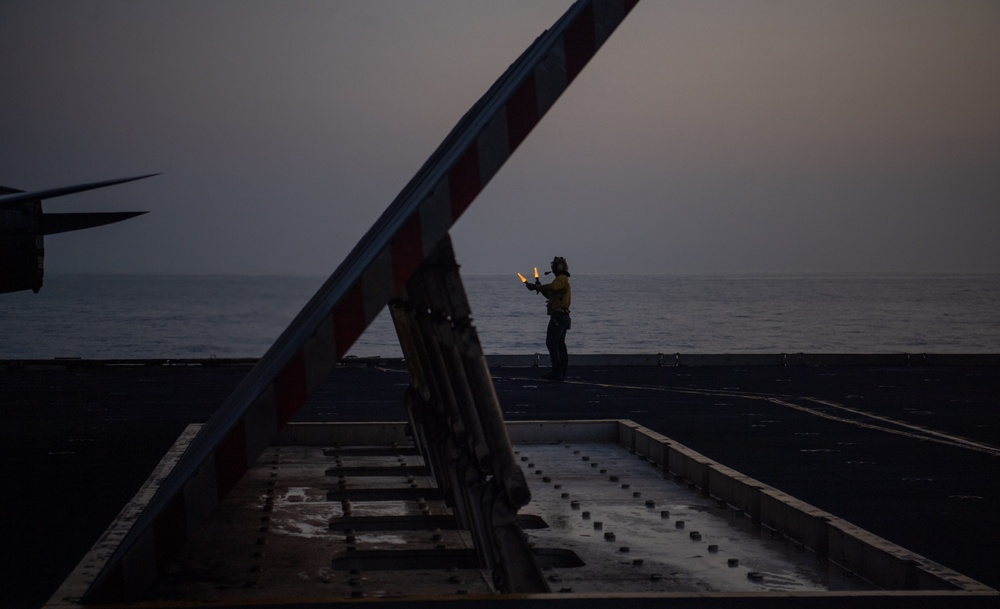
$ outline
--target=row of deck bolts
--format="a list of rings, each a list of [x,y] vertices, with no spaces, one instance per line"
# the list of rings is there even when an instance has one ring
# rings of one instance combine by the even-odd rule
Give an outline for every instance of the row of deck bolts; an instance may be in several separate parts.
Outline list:
[[[255,540],[255,545],[259,548],[267,544],[267,536],[270,530],[271,518],[269,514],[273,512],[275,499],[274,499],[278,465],[280,461],[280,446],[275,452],[275,456],[271,462],[271,471],[269,475],[270,480],[265,483],[265,498],[262,508],[263,515],[259,519],[260,524],[258,528],[259,535]],[[258,549],[252,552],[253,563],[249,569],[250,573],[257,574],[261,572],[265,553],[263,549]],[[242,588],[253,588],[258,585],[258,581],[254,579],[249,579],[243,583]]]
[[[265,485],[265,499],[261,510],[265,513],[260,519],[259,533],[264,534],[256,539],[255,546],[262,546],[266,544],[266,535],[269,531],[271,519],[269,515],[274,510],[275,480],[280,459],[280,448],[277,448],[275,458],[271,461],[272,471],[269,476],[273,480],[268,480]],[[345,530],[346,551],[357,551],[357,537],[354,529],[349,528]],[[348,585],[352,588],[358,588],[362,585],[363,579],[360,570],[352,568],[349,572]],[[254,564],[250,568],[250,573],[260,573],[262,568],[261,563],[264,556],[263,550],[253,551]],[[430,539],[437,543],[436,548],[440,550],[446,548],[443,542],[443,536],[440,529],[436,527]],[[417,504],[423,515],[429,515],[430,511],[426,500],[418,497]],[[350,516],[353,511],[349,500],[341,500],[342,509],[345,516]],[[350,594],[350,598],[361,598],[365,596],[363,590],[355,589]],[[462,583],[461,577],[452,574],[448,579],[448,583],[457,584]],[[243,584],[244,589],[254,587],[259,583],[251,578]],[[346,488],[346,480],[345,476],[339,476],[338,485],[342,488]],[[412,488],[417,486],[414,477],[408,475],[407,480]],[[468,590],[459,588],[455,593],[459,594],[467,594]],[[338,466],[342,466],[342,460],[337,456],[336,461]],[[397,461],[404,462],[405,458],[401,457]]]
[[[363,584],[363,579],[361,570],[357,569],[350,569],[349,576],[348,585],[353,588],[360,588]],[[353,589],[350,595],[351,598],[365,598],[364,591],[359,589]],[[464,581],[457,575],[450,575],[447,581],[451,584],[460,584]],[[463,588],[458,588],[455,593],[461,595],[468,594],[468,590]],[[454,571],[454,568],[449,568],[448,571]]]
[[[764,577],[762,573],[752,571],[747,574],[748,579],[758,583],[763,581]],[[689,538],[694,541],[702,541],[702,534],[697,531],[689,532]],[[739,559],[730,557],[727,561],[728,567],[734,568],[739,566]],[[605,541],[615,541],[617,536],[612,532],[604,532]],[[709,544],[707,548],[709,553],[716,554],[719,550],[718,544]],[[581,505],[579,500],[571,500],[570,507],[574,510],[579,510]],[[603,522],[594,520],[593,525],[594,530],[603,530]],[[669,510],[660,510],[660,519],[670,519]],[[675,529],[685,529],[686,523],[682,520],[676,520]],[[646,507],[652,509],[656,507],[655,501],[648,499],[644,502]],[[526,456],[520,456],[521,461],[526,462],[529,469],[535,467]],[[580,514],[583,520],[590,520],[592,514],[588,511],[584,511]],[[620,477],[616,475],[609,475],[609,482],[620,482]],[[633,559],[632,564],[639,567],[644,564],[643,559]],[[625,553],[630,552],[630,547],[621,545],[618,552]],[[655,581],[662,579],[662,574],[652,574],[651,579]],[[543,476],[542,481],[546,483],[552,483],[551,477]],[[641,492],[633,491],[633,498],[641,498]],[[560,496],[564,499],[568,499],[570,494],[563,491]],[[621,488],[625,490],[630,489],[630,484],[622,483]],[[590,461],[590,456],[582,455],[581,461]],[[537,475],[543,475],[543,470],[537,469],[533,472]],[[552,488],[561,489],[562,485],[555,482]],[[599,464],[591,461],[591,468],[598,468]],[[600,474],[607,474],[607,469],[599,469]],[[580,454],[580,450],[574,450],[573,454]],[[562,592],[569,592],[567,588]]]
[[[357,541],[356,532],[352,527],[344,530],[347,552],[357,551]],[[350,569],[349,573],[348,586],[355,588],[360,588],[364,582],[360,569]],[[447,548],[443,541],[443,536],[440,528],[435,528],[430,539],[436,543],[436,549],[441,550]],[[417,506],[423,515],[430,515],[429,506],[424,498],[417,498]],[[345,516],[351,516],[353,510],[349,500],[345,499],[341,501],[342,511]],[[365,598],[364,590],[355,589],[350,592],[350,598]],[[347,478],[341,474],[338,478],[338,487],[344,490],[347,486]],[[455,584],[463,583],[461,578],[456,575],[451,575],[448,579],[448,583]],[[406,480],[411,488],[417,488],[418,485],[414,476],[407,476]],[[400,455],[397,460],[400,466],[406,465],[406,459]],[[343,462],[339,456],[334,459],[337,466],[342,468]],[[459,594],[467,594],[468,590],[459,588],[455,593]]]
[[[361,586],[360,571],[351,569],[348,583],[352,588]],[[345,536],[349,551],[356,549],[356,538],[353,530],[347,530]],[[273,489],[269,489],[268,496],[265,500],[264,511],[269,513],[273,508]],[[441,532],[437,528],[431,538],[437,543],[437,549],[443,549]],[[756,582],[763,582],[763,575],[757,572],[749,572],[747,578]],[[429,507],[421,497],[418,501],[418,507],[424,515],[429,514]],[[352,512],[349,500],[343,500],[342,505],[345,516]],[[267,532],[270,518],[265,515],[259,532]],[[692,531],[688,536],[695,541],[699,541],[703,538],[698,531]],[[739,567],[739,560],[731,557],[727,562],[729,567]],[[615,541],[614,532],[604,532],[604,540]],[[352,590],[351,597],[358,598],[364,596],[361,590]],[[686,526],[684,520],[677,520],[674,525],[678,529],[682,529]],[[707,549],[711,553],[718,553],[718,545],[710,544]],[[603,530],[603,523],[596,520],[593,524],[595,530]],[[572,499],[571,508],[575,510],[580,509],[580,502]],[[584,520],[588,520],[592,517],[590,511],[583,511],[581,515]],[[662,519],[668,519],[670,515],[668,510],[661,510],[660,515]],[[461,583],[461,579],[454,575],[449,578],[449,583]],[[645,503],[647,508],[655,508],[655,501],[647,499]],[[341,488],[346,487],[346,479],[342,475],[338,481]],[[632,564],[639,567],[644,563],[643,559],[633,559]],[[653,574],[649,577],[655,581],[663,579],[661,574]],[[626,554],[630,551],[629,546],[620,546],[619,551]],[[610,482],[619,482],[620,478],[614,474],[609,477]],[[413,477],[408,476],[407,481],[411,487],[416,486]],[[560,496],[565,500],[570,497],[569,493],[563,492]],[[641,492],[635,491],[632,497],[641,498]],[[622,489],[630,489],[629,483],[622,483]],[[553,581],[560,581],[559,577],[552,575],[549,579]],[[571,588],[563,588],[559,592],[572,592]],[[546,476],[543,481],[551,484],[551,478]],[[339,467],[343,464],[339,456],[336,460]],[[582,461],[590,461],[590,456],[583,456]],[[259,560],[263,553],[255,553],[255,557]],[[467,590],[459,589],[458,594],[467,593]],[[607,469],[601,469],[600,474],[607,474]],[[536,470],[535,475],[541,475],[543,470]],[[261,538],[257,540],[260,546],[265,540]],[[596,469],[599,465],[595,462],[590,465]],[[562,485],[557,483],[553,488],[560,489]],[[534,464],[528,462],[528,468],[533,468]],[[528,461],[527,457],[522,456],[521,461]],[[247,585],[256,585],[251,580]],[[274,486],[272,480],[267,486]],[[271,464],[278,464],[277,459]],[[580,450],[573,453],[578,455]]]

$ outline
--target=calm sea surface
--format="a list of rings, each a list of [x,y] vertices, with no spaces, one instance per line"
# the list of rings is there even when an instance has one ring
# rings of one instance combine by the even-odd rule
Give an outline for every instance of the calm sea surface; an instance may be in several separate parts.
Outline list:
[[[567,340],[570,352],[615,354],[656,353],[1000,353],[1000,274],[940,275],[890,274],[809,274],[799,275],[573,275],[573,326]],[[0,359],[260,357],[324,281],[325,277],[173,276],[139,275],[51,275],[39,295],[28,292],[0,295]],[[515,275],[463,277],[485,352],[493,354],[525,354],[544,352],[545,316],[543,298],[524,289]],[[352,349],[353,356],[401,356],[388,314],[383,312]]]

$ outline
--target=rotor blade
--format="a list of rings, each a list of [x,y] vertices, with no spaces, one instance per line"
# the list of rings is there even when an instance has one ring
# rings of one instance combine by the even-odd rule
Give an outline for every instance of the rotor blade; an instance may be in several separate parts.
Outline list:
[[[129,219],[148,212],[83,212],[81,213],[46,213],[42,214],[41,234],[49,235],[95,227],[113,223]]]
[[[0,207],[10,204],[28,201],[32,201],[57,197],[100,188],[142,179],[158,175],[160,173],[154,173],[139,176],[95,182],[86,184],[76,185],[29,192],[22,192],[0,196]]]

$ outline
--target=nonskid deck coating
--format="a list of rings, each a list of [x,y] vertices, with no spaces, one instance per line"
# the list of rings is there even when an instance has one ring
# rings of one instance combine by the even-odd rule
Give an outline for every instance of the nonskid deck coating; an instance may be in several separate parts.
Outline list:
[[[469,533],[441,523],[452,515],[427,472],[422,472],[422,458],[401,446],[340,446],[340,439],[364,432],[360,427],[291,424],[284,437],[290,444],[269,447],[186,546],[143,601],[255,604],[305,599],[312,602],[366,598],[398,599],[495,594],[489,570],[479,567]],[[869,585],[782,538],[764,535],[740,513],[666,477],[658,467],[615,443],[586,441],[573,443],[556,442],[515,444],[516,453],[529,475],[533,498],[522,514],[541,526],[528,527],[528,536],[553,592],[590,594],[811,593],[873,590]],[[87,568],[70,578],[58,598],[70,600],[85,586],[94,563],[91,559]],[[552,430],[584,429],[574,435],[622,423],[596,421],[556,426]],[[403,424],[366,426],[382,436],[402,433]],[[338,446],[334,451],[315,444],[317,439]],[[134,519],[120,521],[126,529]]]
[[[627,416],[757,478],[996,588],[1000,587],[994,556],[999,540],[996,514],[1000,493],[997,457],[898,436],[882,436],[826,419],[782,415],[783,424],[754,427],[748,413],[761,412],[763,401],[723,400],[730,407],[721,409],[711,391],[742,390],[814,397],[848,403],[867,411],[999,446],[997,406],[1000,393],[1000,356],[922,356],[919,362],[895,362],[891,356],[840,356],[771,364],[763,356],[747,361],[722,356],[690,366],[627,365],[629,358],[609,358],[608,366],[587,366],[579,356],[570,370],[572,386],[515,382],[510,377],[537,376],[542,370],[527,368],[492,369],[506,418],[603,418]],[[21,550],[4,555],[3,569],[18,586],[5,588],[0,604],[26,607],[42,605],[150,472],[187,423],[203,422],[252,366],[253,361],[206,360],[179,362],[172,360],[138,361],[53,360],[34,362],[0,361],[0,381],[5,409],[3,468],[20,498],[6,505],[8,517],[22,525],[13,528],[10,546]],[[337,368],[296,418],[305,421],[399,420],[407,373],[397,361],[347,363]],[[704,393],[668,393],[654,403],[634,390],[609,387],[591,392],[594,382],[696,390]],[[828,438],[850,443],[853,454],[798,452]],[[851,465],[850,460],[874,462],[874,466]],[[66,496],[80,508],[66,511]]]
[[[540,547],[570,548],[586,563],[584,567],[552,569],[553,588],[587,593],[612,592],[783,592],[872,590],[872,586],[778,534],[773,537],[742,514],[682,484],[664,478],[660,469],[617,445],[602,443],[516,445],[531,486],[534,500],[521,512],[541,516],[550,528],[526,531],[530,540]]]
[[[369,569],[347,564],[343,560],[400,550],[427,551],[438,549],[467,550],[472,547],[466,532],[455,530],[434,530],[433,525],[404,530],[355,530],[352,525],[339,524],[346,518],[393,518],[450,514],[443,501],[423,499],[436,491],[430,475],[355,475],[343,479],[328,471],[335,468],[335,458],[324,454],[323,446],[287,446],[269,448],[227,496],[212,517],[182,551],[170,572],[146,600],[252,603],[293,599],[330,600],[492,592],[487,575],[477,568],[442,570],[415,566],[405,569]],[[382,501],[330,499],[339,488],[342,479],[347,490],[416,489],[415,499]],[[423,463],[419,456],[405,456],[389,451],[383,456],[337,457],[344,468],[403,466]]]

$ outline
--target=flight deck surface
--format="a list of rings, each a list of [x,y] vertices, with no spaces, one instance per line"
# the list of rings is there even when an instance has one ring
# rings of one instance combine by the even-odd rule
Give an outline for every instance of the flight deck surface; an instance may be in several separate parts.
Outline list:
[[[907,365],[847,357],[827,364],[772,365],[732,362],[703,366],[573,365],[568,383],[547,383],[538,378],[542,368],[492,367],[494,380],[507,421],[531,419],[628,418],[906,548],[993,587],[1000,585],[994,552],[1000,539],[1000,481],[995,450],[1000,443],[997,397],[1000,393],[1000,366],[988,360]],[[245,374],[252,362],[96,362],[55,360],[42,362],[3,362],[0,373],[7,416],[3,460],[6,474],[18,491],[18,499],[4,506],[8,516],[23,524],[12,531],[14,552],[5,555],[5,571],[25,585],[4,592],[10,606],[35,606],[45,601],[140,485],[187,424],[203,422]],[[296,419],[302,421],[400,420],[407,374],[398,361],[367,361],[339,366]]]

